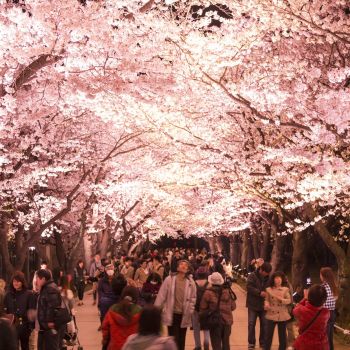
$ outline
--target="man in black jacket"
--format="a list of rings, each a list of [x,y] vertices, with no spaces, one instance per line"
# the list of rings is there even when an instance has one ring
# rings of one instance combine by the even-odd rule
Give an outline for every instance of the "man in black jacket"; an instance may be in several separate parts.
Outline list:
[[[246,305],[248,309],[248,348],[252,350],[255,346],[256,340],[255,333],[256,321],[259,316],[260,324],[260,334],[259,339],[260,347],[264,348],[265,326],[265,319],[264,302],[266,295],[265,289],[267,288],[269,274],[271,273],[272,268],[270,264],[265,261],[258,270],[250,274],[247,281],[247,298]]]
[[[40,290],[37,307],[37,318],[40,328],[38,339],[38,350],[59,350],[59,330],[55,329],[55,309],[60,308],[62,300],[57,286],[51,278],[51,275],[49,271],[41,269],[37,273],[37,285]]]

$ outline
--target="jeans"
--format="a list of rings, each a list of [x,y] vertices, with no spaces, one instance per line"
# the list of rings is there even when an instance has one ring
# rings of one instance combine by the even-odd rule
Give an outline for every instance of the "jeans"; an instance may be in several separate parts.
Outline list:
[[[39,331],[38,340],[38,350],[59,350],[59,332],[54,330],[41,330]]]
[[[16,326],[16,330],[17,338],[21,346],[21,350],[29,350],[29,341],[32,330],[30,329],[29,324],[24,323],[24,324],[17,327]]]
[[[172,326],[168,326],[168,332],[169,336],[173,336],[177,346],[178,350],[184,350],[185,348],[185,344],[187,328],[181,328],[182,316],[181,314],[173,314],[173,321]]]
[[[200,334],[201,330],[200,329],[199,316],[198,311],[194,311],[193,315],[192,316],[192,322],[194,337],[195,343],[195,347],[197,348],[201,348],[201,338]],[[209,345],[210,335],[209,330],[203,330],[204,338],[204,346],[205,350],[207,347],[209,350]]]
[[[76,284],[76,287],[79,300],[82,301],[83,299],[85,287],[85,282],[80,282]]]
[[[277,325],[278,329],[279,343],[279,350],[285,350],[287,346],[286,321],[281,321],[277,322],[269,320],[266,320],[266,334],[264,350],[270,350],[272,345],[273,338],[275,326]]]
[[[336,318],[336,314],[335,310],[330,310],[330,317],[327,324],[327,334],[329,345],[329,350],[334,350],[333,337],[335,320]]]
[[[230,343],[231,325],[229,325],[219,324],[218,326],[212,329],[210,329],[210,336],[212,347],[213,349],[218,350],[230,350]]]
[[[260,324],[260,328],[259,343],[262,348],[264,346],[265,336],[265,311],[256,311],[248,308],[248,342],[250,347],[255,346],[256,342],[255,332],[256,322],[257,318],[259,317]]]

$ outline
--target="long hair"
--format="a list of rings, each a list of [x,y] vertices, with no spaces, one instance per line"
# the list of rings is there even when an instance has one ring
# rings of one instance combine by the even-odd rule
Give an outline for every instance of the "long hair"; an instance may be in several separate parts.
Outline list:
[[[10,286],[9,285],[10,290],[14,292],[15,290],[15,288],[13,286],[13,281],[21,282],[22,284],[22,289],[25,290],[28,288],[26,280],[24,274],[20,271],[16,271],[13,275],[11,279]]]
[[[334,274],[331,268],[329,267],[323,267],[322,269],[321,267],[320,273],[324,281],[325,282],[329,285],[333,294],[333,296],[338,296],[339,291],[336,283],[336,279]]]

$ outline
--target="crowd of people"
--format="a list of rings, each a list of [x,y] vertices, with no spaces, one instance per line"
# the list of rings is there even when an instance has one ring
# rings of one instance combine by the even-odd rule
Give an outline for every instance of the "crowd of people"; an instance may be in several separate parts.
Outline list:
[[[45,262],[35,274],[32,289],[28,288],[23,272],[15,272],[7,288],[0,279],[0,349],[20,349],[61,350],[65,348],[67,335],[75,332],[74,320],[75,308],[83,305],[84,293],[88,283],[92,283],[93,304],[97,304],[100,317],[100,330],[102,334],[102,350],[184,350],[187,330],[192,327],[196,350],[226,350],[230,349],[230,338],[237,298],[232,287],[232,265],[222,254],[211,255],[204,250],[167,249],[151,251],[145,254],[130,256],[122,255],[100,259],[100,255],[95,255],[89,269],[85,267],[83,260],[79,260],[71,278],[58,269],[51,272]],[[338,293],[334,275],[330,268],[322,268],[320,272],[321,284],[309,286],[299,293],[294,293],[284,273],[280,271],[273,272],[270,264],[258,258],[247,280],[248,338],[248,348],[253,349],[257,344],[255,332],[258,317],[260,325],[258,345],[265,350],[271,349],[274,330],[278,330],[279,350],[293,349],[302,350],[333,350],[333,328],[335,320],[335,302]],[[293,319],[298,321],[299,333],[294,335]],[[167,327],[168,336],[161,336],[163,327]]]

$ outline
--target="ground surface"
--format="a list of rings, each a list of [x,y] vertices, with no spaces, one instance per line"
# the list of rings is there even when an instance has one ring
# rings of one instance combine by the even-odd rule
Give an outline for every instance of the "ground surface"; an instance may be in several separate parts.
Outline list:
[[[101,332],[98,332],[99,321],[97,307],[92,305],[92,296],[86,294],[84,300],[85,305],[76,307],[77,313],[77,319],[79,330],[79,338],[84,350],[96,350],[101,349]],[[247,349],[247,311],[245,307],[245,293],[239,286],[234,285],[233,289],[238,297],[237,308],[234,312],[234,323],[232,328],[232,332],[230,340],[232,350]],[[194,348],[193,331],[187,331],[186,350],[193,350]],[[278,348],[277,329],[275,333],[274,345],[273,350],[277,350]],[[339,345],[335,345],[335,350],[345,350],[350,348],[348,347]],[[257,340],[258,338],[258,325],[257,327]]]

